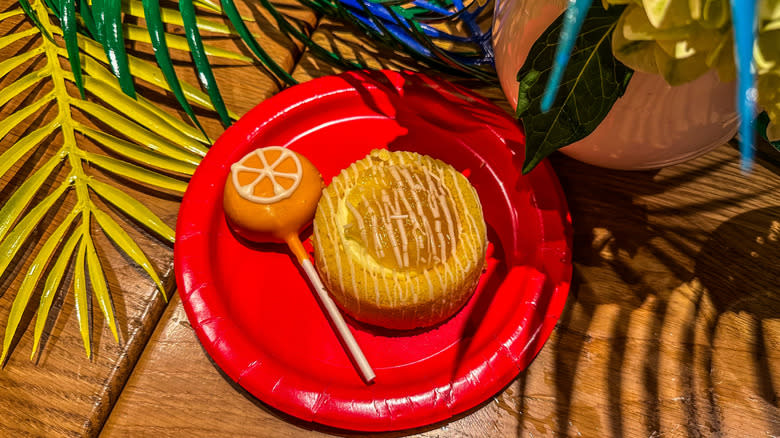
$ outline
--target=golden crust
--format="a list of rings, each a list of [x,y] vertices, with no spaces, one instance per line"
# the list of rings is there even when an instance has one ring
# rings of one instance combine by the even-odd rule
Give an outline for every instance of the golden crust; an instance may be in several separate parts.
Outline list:
[[[340,173],[323,192],[314,218],[314,234],[315,262],[324,283],[339,306],[356,319],[366,323],[394,329],[411,329],[433,325],[448,318],[463,306],[472,294],[484,267],[486,244],[486,229],[477,193],[465,177],[446,163],[426,156],[410,152],[391,152],[384,150],[374,150],[365,158],[354,163]],[[448,258],[429,267],[402,269],[393,269],[377,262],[365,246],[344,234],[351,213],[345,204],[350,191],[359,186],[360,177],[369,169],[390,165],[425,170],[435,175],[442,184],[451,204],[458,225],[456,242]]]

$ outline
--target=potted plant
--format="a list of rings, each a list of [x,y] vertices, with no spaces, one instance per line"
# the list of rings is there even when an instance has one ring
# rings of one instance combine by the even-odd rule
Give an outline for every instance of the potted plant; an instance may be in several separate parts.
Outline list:
[[[609,0],[591,5],[575,43],[575,49],[563,78],[563,84],[551,111],[540,111],[540,103],[554,59],[564,20],[563,14],[568,2],[560,0],[496,0],[493,35],[497,72],[506,96],[517,108],[528,135],[526,171],[554,150],[595,165],[621,169],[658,168],[696,157],[729,140],[736,133],[739,121],[737,116],[732,24],[728,1],[692,2],[676,0],[650,2]],[[754,61],[758,75],[758,102],[767,112],[770,140],[780,137],[776,122],[780,117],[777,91],[780,80],[780,31],[780,2],[759,0],[758,33]]]

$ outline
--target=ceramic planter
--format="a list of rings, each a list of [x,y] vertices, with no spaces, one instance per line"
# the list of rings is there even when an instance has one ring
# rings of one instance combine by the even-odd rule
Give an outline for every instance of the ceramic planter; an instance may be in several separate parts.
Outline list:
[[[602,123],[588,136],[560,150],[567,155],[587,163],[609,168],[633,170],[664,167],[699,156],[724,143],[733,137],[738,127],[738,120],[735,108],[735,83],[721,83],[713,70],[697,79],[682,86],[670,87],[661,76],[636,72],[632,78],[624,95],[618,100]],[[496,0],[494,19],[493,41],[495,50],[496,67],[502,88],[508,100],[515,106],[517,102],[518,83],[515,76],[525,60],[532,45],[544,31],[563,11],[567,2],[559,0]]]

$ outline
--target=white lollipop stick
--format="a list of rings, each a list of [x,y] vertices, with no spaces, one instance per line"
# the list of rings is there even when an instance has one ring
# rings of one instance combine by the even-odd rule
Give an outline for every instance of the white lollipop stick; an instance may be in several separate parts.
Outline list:
[[[349,329],[346,324],[338,308],[325,289],[314,266],[308,258],[300,260],[302,266],[326,310],[328,315],[335,326],[349,353],[357,365],[361,374],[366,382],[371,382],[375,379],[375,374]]]
[[[307,160],[303,160],[294,152],[280,146],[268,146],[249,153],[231,167],[231,181],[239,196],[258,205],[263,205],[258,214],[264,219],[266,214],[273,216],[271,205],[289,198],[294,195],[305,177],[303,172],[304,162],[310,167],[310,176],[316,175],[316,184],[321,186],[322,180],[315,167]],[[312,217],[297,215],[280,215],[262,226],[258,229],[266,234],[260,239],[271,236],[273,241],[280,239],[285,241],[303,268],[327,312],[329,318],[335,327],[349,354],[357,366],[366,383],[372,382],[376,376],[350,331],[337,307],[326,291],[300,240],[298,233],[300,229]],[[298,207],[314,206],[319,198],[319,191],[307,190],[308,195],[298,198]],[[256,196],[254,187],[268,177],[273,187],[273,195]],[[276,167],[286,160],[291,160],[295,165],[295,171],[277,171]],[[251,183],[242,185],[238,177],[238,172],[256,174]],[[262,163],[262,167],[248,166],[244,163],[254,156]],[[271,163],[265,155],[267,151],[278,151],[279,155]],[[288,187],[284,187],[277,181],[277,177],[294,182]],[[279,217],[288,219],[280,222]],[[313,207],[309,212],[314,213]],[[310,177],[309,188],[312,182]]]

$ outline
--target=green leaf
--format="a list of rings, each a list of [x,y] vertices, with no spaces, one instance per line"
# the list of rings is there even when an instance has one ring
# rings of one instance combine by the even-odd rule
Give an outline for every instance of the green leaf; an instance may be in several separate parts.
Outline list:
[[[767,128],[769,124],[770,120],[768,114],[764,111],[759,114],[755,122],[756,129],[760,136],[776,149],[780,153],[780,141],[770,141],[767,135]]]
[[[195,11],[191,0],[179,0],[179,8],[182,16],[184,28],[193,61],[198,71],[198,78],[202,86],[208,94],[212,103],[218,114],[223,125],[230,126],[231,122],[228,116],[226,107],[220,93],[208,59],[204,49],[202,41],[197,29]]]
[[[42,335],[55,294],[59,286],[77,243],[80,241],[83,233],[77,232],[71,235],[64,245],[56,261],[50,271],[45,283],[36,317],[36,322],[34,330],[34,336],[31,359],[35,356]]]
[[[143,2],[144,14],[151,43],[153,44],[155,58],[166,81],[179,103],[193,122],[194,122],[202,132],[204,130],[197,119],[191,106],[184,95],[181,85],[176,75],[166,42],[165,33],[165,28],[161,16],[161,9],[159,5],[159,0],[147,0]],[[131,0],[130,4],[135,3]]]
[[[0,356],[0,364],[4,363],[17,328],[23,314],[27,307],[30,298],[39,279],[54,251],[79,212],[73,209],[46,241],[33,260],[15,297],[10,311],[4,335],[2,354]]]
[[[61,24],[68,54],[68,58],[75,81],[82,99],[86,98],[82,80],[82,75],[77,38],[77,25],[75,11],[75,0],[62,0],[62,11]]]
[[[100,42],[105,46],[105,3],[112,0],[92,0],[90,10],[91,11],[97,33],[95,35],[96,40]]]
[[[102,1],[93,3],[93,10],[99,7],[98,15],[101,16],[103,31],[103,43],[105,52],[112,70],[118,79],[122,90],[131,98],[135,98],[135,90],[133,82],[133,78],[129,70],[128,59],[125,49],[121,18],[121,2],[116,0],[104,0]]]
[[[79,11],[81,18],[82,18],[89,33],[92,37],[97,38],[98,33],[91,9],[87,1],[80,0],[79,3]]]
[[[593,131],[606,116],[618,98],[624,93],[633,71],[615,59],[611,50],[611,36],[624,6],[613,6],[606,10],[599,4],[592,6],[575,43],[575,47],[566,70],[557,96],[549,112],[543,113],[540,106],[546,83],[550,73],[559,36],[562,26],[563,16],[552,23],[531,48],[528,58],[518,73],[519,90],[517,114],[522,120],[526,135],[526,153],[522,173],[528,173],[543,159],[554,151],[585,137]]]
[[[88,184],[95,192],[109,202],[117,207],[130,216],[161,237],[173,243],[175,240],[175,232],[156,215],[143,204],[120,190],[112,186],[99,181],[93,178],[89,178]]]
[[[288,84],[293,85],[298,82],[286,71],[282,68],[269,56],[252,35],[241,18],[233,1],[231,0],[221,0],[221,4],[224,12],[238,32],[244,42],[263,64],[273,72],[277,77],[282,79]],[[183,0],[180,4],[180,8],[183,3],[189,0]]]
[[[86,262],[90,283],[94,292],[99,306],[107,322],[116,342],[119,341],[116,322],[114,316],[112,303],[111,299],[101,265],[93,242],[89,235],[85,233],[86,255]]]
[[[156,284],[166,301],[167,297],[165,290],[158,276],[151,263],[138,245],[109,215],[99,210],[95,209],[93,213],[98,223],[108,237],[126,254],[140,266],[144,269]]]
[[[349,69],[357,69],[366,67],[345,60],[337,54],[325,49],[316,43],[307,35],[299,30],[286,19],[284,15],[279,12],[268,0],[260,0],[260,4],[270,13],[275,20],[279,28],[286,34],[290,34],[305,45],[312,53],[324,59],[329,59],[330,61]]]

